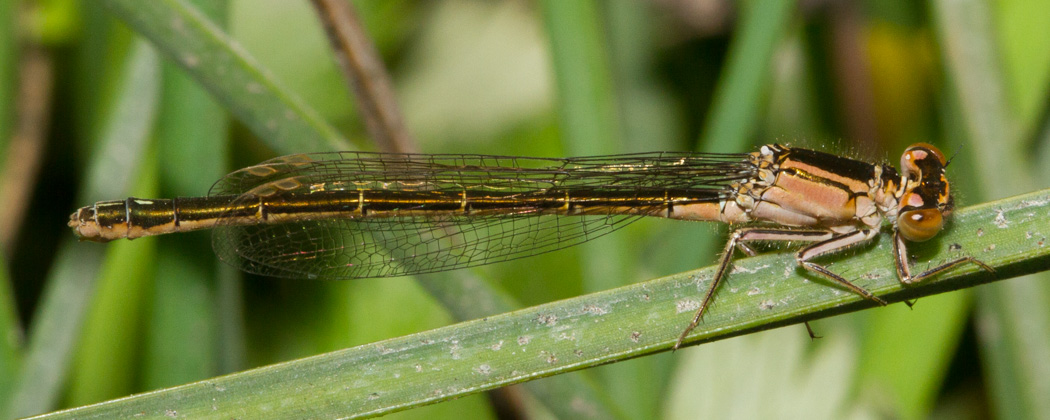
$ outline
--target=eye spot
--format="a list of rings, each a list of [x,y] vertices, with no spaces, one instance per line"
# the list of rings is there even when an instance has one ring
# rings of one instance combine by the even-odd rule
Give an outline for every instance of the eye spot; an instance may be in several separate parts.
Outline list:
[[[923,199],[917,194],[909,194],[906,204],[913,207],[922,207],[925,203]]]

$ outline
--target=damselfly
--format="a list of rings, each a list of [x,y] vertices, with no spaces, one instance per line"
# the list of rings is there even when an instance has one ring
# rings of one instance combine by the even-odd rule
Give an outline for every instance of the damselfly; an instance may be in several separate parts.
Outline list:
[[[874,302],[885,306],[884,300],[812,260],[873,240],[886,220],[892,225],[896,270],[902,284],[917,282],[967,262],[991,271],[989,266],[967,255],[914,275],[909,267],[905,242],[927,241],[940,231],[953,208],[944,155],[930,144],[911,145],[902,155],[900,172],[886,164],[874,164],[821,152],[772,144],[748,154],[649,153],[558,159],[449,154],[436,155],[345,152],[285,156],[233,172],[216,183],[207,197],[150,200],[134,198],[99,202],[73,213],[69,225],[81,239],[100,241],[213,228],[213,247],[221,259],[248,272],[277,277],[341,279],[396,276],[443,271],[520,258],[575,245],[605,234],[643,217],[722,222],[734,225],[712,281],[696,314],[677,342],[676,349],[700,320],[725,276],[736,249],[753,256],[749,241],[809,243],[795,254],[798,265]]]

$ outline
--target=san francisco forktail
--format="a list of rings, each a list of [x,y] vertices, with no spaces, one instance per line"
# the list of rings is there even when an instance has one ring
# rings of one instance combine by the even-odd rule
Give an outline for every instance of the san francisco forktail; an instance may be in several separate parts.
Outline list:
[[[912,144],[902,155],[900,173],[889,164],[874,164],[817,151],[771,144],[747,154],[650,153],[557,159],[483,155],[442,154],[438,155],[343,152],[295,155],[278,158],[230,173],[215,184],[207,197],[102,201],[73,213],[68,224],[82,240],[103,241],[213,228],[213,248],[221,259],[251,273],[278,277],[341,279],[397,276],[444,271],[525,257],[575,245],[615,230],[643,217],[722,222],[734,226],[699,309],[675,345],[676,349],[698,324],[725,276],[736,248],[751,257],[757,253],[747,244],[754,241],[808,243],[794,255],[800,266],[882,306],[887,302],[812,260],[874,240],[885,220],[892,224],[893,251],[898,279],[905,284],[917,282],[968,262],[992,272],[992,268],[970,256],[960,257],[914,275],[909,267],[906,243],[928,241],[941,230],[954,205],[945,171],[948,162],[938,149],[928,144]]]

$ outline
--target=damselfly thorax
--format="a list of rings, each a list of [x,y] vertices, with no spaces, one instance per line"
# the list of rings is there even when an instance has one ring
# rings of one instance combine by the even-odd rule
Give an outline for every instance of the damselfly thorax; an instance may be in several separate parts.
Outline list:
[[[893,246],[898,276],[903,283],[916,282],[968,261],[990,271],[990,267],[970,257],[962,257],[913,276],[907,263],[906,241],[921,242],[936,236],[954,207],[945,171],[948,162],[939,150],[928,144],[911,145],[902,156],[900,173],[890,165],[864,162],[822,152],[773,144],[745,154],[652,153],[556,159],[482,155],[437,155],[346,152],[295,155],[278,158],[231,173],[215,184],[207,197],[148,200],[135,198],[97,203],[74,212],[68,224],[81,239],[100,241],[213,228],[213,247],[221,259],[248,272],[277,277],[338,279],[397,276],[450,270],[525,257],[578,244],[610,232],[642,217],[724,222],[734,226],[717,271],[694,318],[677,343],[677,348],[700,320],[727,271],[736,247],[750,256],[757,253],[746,243],[756,241],[790,241],[810,243],[795,254],[799,265],[881,305],[885,301],[811,260],[871,241],[885,222],[893,226]]]

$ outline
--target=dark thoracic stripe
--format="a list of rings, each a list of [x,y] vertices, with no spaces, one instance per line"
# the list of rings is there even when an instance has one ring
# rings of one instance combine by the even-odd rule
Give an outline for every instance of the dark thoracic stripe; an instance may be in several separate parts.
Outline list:
[[[864,194],[863,192],[856,192],[849,186],[841,182],[836,181],[807,172],[797,168],[791,168],[779,171],[781,176],[792,176],[804,179],[811,182],[827,185],[846,192],[852,197]]]
[[[827,153],[812,150],[791,148],[787,158],[801,163],[820,168],[827,171],[865,183],[874,177],[874,165],[869,163],[851,159]]]

